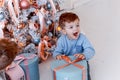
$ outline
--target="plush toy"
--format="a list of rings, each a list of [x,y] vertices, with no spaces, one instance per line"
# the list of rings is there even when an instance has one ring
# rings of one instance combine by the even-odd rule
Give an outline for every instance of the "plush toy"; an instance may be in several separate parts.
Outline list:
[[[40,58],[40,60],[44,61],[47,60],[48,56],[48,55],[45,51],[45,47],[46,47],[44,42],[42,40],[40,44],[39,42],[38,53],[38,54]]]
[[[39,44],[38,49],[38,54],[41,60],[45,61],[46,60],[47,60],[50,54],[48,51],[49,47],[48,48],[48,43],[49,37],[48,36],[44,36]]]

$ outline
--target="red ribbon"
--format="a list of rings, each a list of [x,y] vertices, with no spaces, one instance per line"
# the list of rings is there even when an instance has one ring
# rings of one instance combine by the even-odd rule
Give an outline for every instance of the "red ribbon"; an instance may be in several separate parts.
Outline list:
[[[56,71],[57,71],[67,66],[72,65],[76,66],[77,67],[82,70],[82,80],[85,80],[86,78],[85,73],[86,75],[86,71],[84,66],[77,64],[74,63],[81,61],[83,59],[79,58],[78,58],[72,61],[70,59],[68,56],[63,56],[62,59],[68,63],[61,66],[54,68],[53,72],[54,78],[54,80],[56,80]]]

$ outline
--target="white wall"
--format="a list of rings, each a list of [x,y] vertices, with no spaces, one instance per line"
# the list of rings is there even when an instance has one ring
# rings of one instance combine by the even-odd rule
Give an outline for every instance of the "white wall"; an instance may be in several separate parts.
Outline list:
[[[80,16],[81,22],[81,28],[83,29],[87,36],[93,44],[95,48],[96,52],[96,54],[92,60],[90,60],[91,75],[92,79],[93,80],[120,80],[120,45],[120,35],[119,37],[120,31],[120,0],[87,0],[90,1],[84,4],[80,5],[77,5],[81,3],[77,3],[74,11]],[[78,0],[78,2],[82,1],[80,0]],[[71,0],[73,1],[75,0]]]

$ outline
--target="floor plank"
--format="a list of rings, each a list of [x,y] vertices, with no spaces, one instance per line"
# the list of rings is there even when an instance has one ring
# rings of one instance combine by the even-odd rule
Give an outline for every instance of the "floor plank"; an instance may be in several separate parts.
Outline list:
[[[53,57],[49,57],[47,61],[46,59],[46,61],[39,64],[39,70],[40,76],[40,80],[52,80],[52,72],[50,68],[50,65],[53,60],[54,60]]]

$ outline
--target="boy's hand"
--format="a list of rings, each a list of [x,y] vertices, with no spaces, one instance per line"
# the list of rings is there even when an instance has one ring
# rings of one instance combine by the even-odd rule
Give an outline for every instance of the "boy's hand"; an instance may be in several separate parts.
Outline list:
[[[85,58],[84,54],[83,54],[77,53],[79,54],[74,54],[74,56],[78,58],[85,59]]]
[[[56,59],[61,60],[63,58],[61,57],[66,55],[60,55],[62,54],[58,55],[57,54]]]

